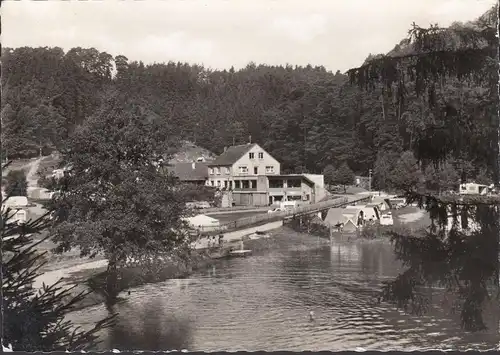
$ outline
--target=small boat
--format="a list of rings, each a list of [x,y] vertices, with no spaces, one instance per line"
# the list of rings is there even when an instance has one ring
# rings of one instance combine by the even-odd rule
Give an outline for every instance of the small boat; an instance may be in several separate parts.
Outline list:
[[[252,251],[250,250],[244,249],[244,244],[243,240],[241,240],[240,245],[240,249],[238,250],[230,250],[229,252],[229,256],[240,257],[244,257],[250,255],[251,255]]]
[[[271,236],[265,232],[257,231],[256,232],[249,235],[248,234],[249,239],[253,239],[251,240],[263,238],[268,238]]]
[[[250,250],[243,250],[239,249],[241,250],[234,250],[229,252],[230,257],[231,256],[238,257],[243,257],[251,255],[252,251]]]
[[[223,259],[228,257],[229,255],[228,253],[224,252],[216,252],[218,253],[211,254],[210,257],[212,259]]]

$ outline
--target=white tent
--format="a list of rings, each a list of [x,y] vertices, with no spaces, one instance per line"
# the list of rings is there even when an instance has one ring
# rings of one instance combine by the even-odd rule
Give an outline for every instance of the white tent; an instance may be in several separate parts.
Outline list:
[[[216,219],[203,214],[200,214],[193,217],[186,218],[185,220],[194,227],[198,228],[201,227],[218,227],[220,224],[219,220]]]
[[[5,207],[18,208],[27,207],[29,203],[27,197],[23,196],[11,196],[4,202]]]
[[[357,230],[357,217],[356,212],[360,211],[355,211],[352,213],[348,213],[351,211],[341,208],[332,208],[328,210],[328,212],[324,222],[331,227],[335,226],[338,224],[343,224],[343,230],[347,232],[351,232]]]

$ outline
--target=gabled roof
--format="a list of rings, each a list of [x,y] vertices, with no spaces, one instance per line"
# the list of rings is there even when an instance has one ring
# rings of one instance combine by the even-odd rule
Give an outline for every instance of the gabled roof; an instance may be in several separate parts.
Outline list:
[[[237,161],[252,148],[257,144],[254,143],[252,144],[248,144],[232,146],[227,148],[227,150],[220,155],[213,161],[208,163],[209,166],[231,166]]]
[[[356,225],[356,222],[352,220],[354,219],[352,218],[356,218],[356,216],[351,214],[343,208],[330,208],[324,221],[327,225],[334,226],[339,223],[341,223],[345,224],[350,222]]]
[[[171,172],[178,178],[182,181],[195,181],[204,180],[208,179],[208,169],[206,164],[197,162],[195,163],[179,163],[171,165],[168,169]]]

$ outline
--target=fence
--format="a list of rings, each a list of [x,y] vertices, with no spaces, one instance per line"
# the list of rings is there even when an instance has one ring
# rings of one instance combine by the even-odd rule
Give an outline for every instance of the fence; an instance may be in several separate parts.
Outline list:
[[[214,233],[226,232],[240,229],[248,226],[252,226],[282,220],[296,216],[304,215],[322,211],[323,210],[330,208],[338,207],[349,204],[364,201],[368,201],[371,197],[364,197],[350,200],[346,197],[342,197],[309,205],[301,206],[288,211],[278,212],[270,214],[257,215],[255,216],[238,219],[234,221],[228,222],[216,227],[199,228],[200,232],[207,233]]]
[[[204,214],[220,213],[229,212],[241,212],[259,210],[266,210],[266,211],[270,208],[267,206],[235,206],[231,207],[220,207],[208,208],[200,209],[200,212]]]

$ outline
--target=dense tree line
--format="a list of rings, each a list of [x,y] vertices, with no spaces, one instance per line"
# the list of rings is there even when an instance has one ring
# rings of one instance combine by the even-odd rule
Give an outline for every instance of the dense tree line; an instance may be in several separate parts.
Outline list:
[[[369,92],[351,84],[348,75],[339,72],[333,73],[322,67],[272,66],[251,63],[241,70],[210,70],[201,66],[182,63],[146,64],[92,49],[74,48],[65,53],[61,48],[31,48],[3,49],[2,63],[4,96],[2,102],[3,134],[3,152],[9,157],[36,155],[40,150],[63,149],[69,134],[88,117],[95,113],[111,91],[118,91],[139,102],[161,121],[166,130],[175,131],[177,137],[190,140],[216,153],[221,153],[225,146],[246,142],[250,139],[261,144],[280,160],[285,171],[320,173],[329,165],[339,167],[345,162],[357,174],[367,175],[368,170],[375,168],[374,183],[380,187],[387,181],[382,171],[392,169],[405,151],[412,152],[423,172],[438,172],[451,165],[462,179],[474,179],[478,176],[493,178],[497,158],[496,135],[498,126],[492,116],[498,100],[489,96],[486,83],[473,82],[470,77],[458,77],[424,89],[422,79],[410,76],[392,83],[392,94],[384,84],[376,84]],[[447,49],[463,45],[463,37],[459,35],[495,19],[492,10],[479,19],[468,24],[454,24],[442,38]],[[365,63],[384,57],[397,57],[411,52],[413,44],[406,38],[386,55],[369,55]],[[489,62],[485,61],[477,70],[495,80],[497,76]]]
[[[250,64],[242,70],[213,71],[200,66],[177,63],[147,65],[91,49],[74,48],[66,53],[59,48],[32,48],[4,49],[2,60],[2,151],[4,157],[27,157],[55,149],[59,150],[72,168],[59,187],[59,195],[54,201],[54,238],[60,252],[79,246],[83,257],[103,253],[108,260],[107,289],[109,301],[116,301],[119,268],[132,256],[146,260],[159,254],[188,254],[190,238],[181,217],[187,215],[181,191],[173,180],[162,174],[164,159],[172,153],[180,139],[188,139],[219,154],[228,145],[252,140],[260,143],[282,162],[284,171],[327,172],[333,183],[346,185],[354,173],[365,174],[373,168],[377,187],[405,191],[410,201],[416,201],[430,212],[433,224],[424,237],[400,233],[392,235],[397,255],[408,269],[383,288],[383,299],[418,312],[424,312],[427,300],[419,294],[422,287],[439,283],[459,293],[463,327],[472,330],[484,329],[482,308],[494,285],[498,291],[498,199],[457,200],[452,197],[440,198],[440,192],[455,186],[456,180],[477,179],[485,182],[498,181],[498,39],[494,36],[496,8],[472,23],[455,25],[447,29],[413,27],[409,40],[403,41],[386,55],[369,56],[362,67],[351,70],[348,75],[329,72],[321,67],[270,66]],[[46,342],[44,349],[77,348],[95,338],[93,333],[81,333],[76,345],[70,335],[70,324],[65,324],[55,339],[27,339],[24,350]],[[457,229],[458,216],[469,214],[482,228],[470,236]],[[52,318],[57,325],[68,308],[56,308],[62,301],[45,289],[57,311]],[[13,241],[11,252],[24,257],[18,271],[29,270],[32,259],[30,254],[22,254]],[[35,299],[35,312],[22,316],[27,321],[46,311],[37,304],[46,300],[41,296]],[[22,314],[16,302],[21,298],[10,292],[11,317]],[[31,299],[34,270],[24,284],[28,291],[23,300]],[[444,229],[450,209],[456,225],[449,233]],[[43,332],[53,324],[35,323],[37,332]],[[2,241],[11,236],[3,230]],[[16,270],[11,264],[3,270]],[[17,275],[6,275],[15,281]],[[440,268],[428,268],[429,263]]]

